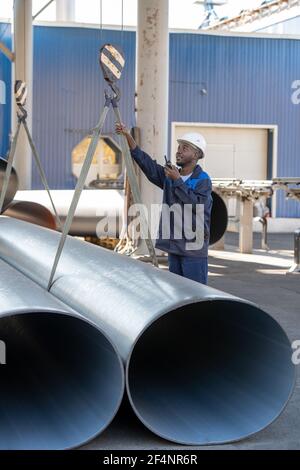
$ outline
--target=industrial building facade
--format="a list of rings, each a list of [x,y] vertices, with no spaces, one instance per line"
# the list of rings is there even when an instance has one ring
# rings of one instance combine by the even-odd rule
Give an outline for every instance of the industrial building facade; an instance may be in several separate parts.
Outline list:
[[[277,176],[300,176],[300,41],[295,38],[257,37],[171,32],[170,37],[169,99],[169,151],[174,153],[177,135],[190,129],[199,129],[209,142],[205,166],[213,177],[234,177],[250,179],[267,179]],[[120,106],[123,119],[128,126],[135,126],[135,32],[77,27],[34,26],[33,136],[40,153],[50,187],[60,189],[74,187],[71,157],[72,150],[84,138],[97,122],[104,103],[103,83],[97,60],[100,45],[109,42],[121,45],[126,55],[126,69],[120,83],[122,96]],[[3,157],[7,153],[11,114],[10,92],[11,88],[10,61],[1,53],[0,58],[0,153]],[[277,191],[271,214],[277,217],[300,217],[300,208],[296,201],[286,201],[282,191]],[[11,26],[0,22],[0,34],[4,43],[11,47]],[[33,188],[41,188],[40,179],[33,164]],[[111,115],[105,127],[105,134],[114,133],[114,123]],[[152,155],[160,160],[161,156]]]

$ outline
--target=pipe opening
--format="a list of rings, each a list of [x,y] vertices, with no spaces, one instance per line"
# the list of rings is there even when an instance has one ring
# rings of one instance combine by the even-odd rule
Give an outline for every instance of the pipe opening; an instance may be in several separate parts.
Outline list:
[[[293,388],[295,370],[291,360],[292,352],[289,341],[284,331],[274,319],[257,307],[241,302],[225,300],[213,300],[187,305],[165,314],[149,326],[138,339],[132,351],[127,368],[127,386],[129,398],[137,415],[148,428],[162,437],[181,444],[200,445],[230,442],[242,439],[264,428],[280,414],[289,398]]]
[[[210,237],[209,244],[212,245],[214,244],[222,238],[226,231],[228,222],[228,213],[226,205],[224,201],[221,196],[216,193],[217,192],[212,191],[212,196],[213,202],[211,212],[211,216]]]
[[[0,319],[0,337],[6,347],[6,364],[0,364],[1,385],[0,390],[0,449],[63,449],[77,446],[89,440],[102,431],[111,421],[118,409],[123,393],[123,366],[114,348],[105,336],[95,327],[80,319],[66,315],[53,313],[28,313],[8,316]]]

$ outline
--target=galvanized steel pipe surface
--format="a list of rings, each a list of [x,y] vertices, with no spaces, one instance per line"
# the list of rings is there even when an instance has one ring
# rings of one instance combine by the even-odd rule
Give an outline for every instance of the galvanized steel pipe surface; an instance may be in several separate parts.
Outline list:
[[[51,291],[57,297],[101,328],[115,344],[126,365],[126,382],[129,399],[137,415],[146,426],[157,434],[174,442],[197,445],[230,442],[244,438],[262,429],[273,421],[285,407],[294,386],[295,368],[291,360],[292,351],[286,334],[277,322],[265,312],[250,302],[161,270],[102,248],[68,237]],[[19,221],[0,217],[0,257],[19,269],[42,286],[46,288],[59,238],[59,233]]]
[[[76,447],[92,439],[107,427],[117,411],[122,398],[124,386],[124,372],[121,360],[114,347],[105,335],[94,325],[19,272],[1,260],[0,265],[0,337],[1,345],[6,357],[0,366],[0,449],[8,450],[47,449],[62,449]]]

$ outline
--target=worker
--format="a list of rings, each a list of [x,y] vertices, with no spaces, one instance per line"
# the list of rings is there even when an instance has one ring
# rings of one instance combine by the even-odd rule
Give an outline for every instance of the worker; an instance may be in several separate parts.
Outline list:
[[[198,133],[187,133],[177,140],[178,146],[176,157],[176,166],[169,163],[164,166],[160,165],[139,147],[129,131],[124,124],[116,124],[116,134],[122,134],[126,137],[132,156],[150,182],[163,189],[163,203],[170,207],[175,204],[180,204],[184,215],[184,205],[189,204],[192,209],[192,215],[189,219],[195,228],[197,214],[196,205],[203,205],[202,229],[203,241],[199,249],[190,248],[190,242],[182,231],[181,239],[174,239],[174,216],[170,229],[170,236],[166,240],[162,235],[162,216],[160,220],[159,233],[155,247],[168,253],[168,259],[169,271],[207,285],[208,269],[208,252],[212,198],[212,186],[210,177],[197,162],[205,156],[206,142],[203,136]]]

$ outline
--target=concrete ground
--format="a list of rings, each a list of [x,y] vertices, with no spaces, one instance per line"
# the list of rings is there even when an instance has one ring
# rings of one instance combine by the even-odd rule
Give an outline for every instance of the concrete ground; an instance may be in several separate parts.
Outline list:
[[[272,315],[283,327],[292,341],[300,338],[300,275],[286,275],[287,269],[292,265],[293,257],[293,236],[286,234],[270,234],[268,241],[270,251],[266,252],[260,249],[260,237],[256,233],[254,239],[254,251],[252,255],[239,254],[237,249],[238,243],[238,233],[227,233],[225,240],[225,251],[210,251],[209,262],[209,285],[216,288],[255,302],[263,309]],[[300,364],[297,368],[297,381],[294,393],[286,408],[280,417],[267,428],[256,435],[235,444],[204,447],[189,447],[176,445],[160,438],[150,432],[141,424],[132,411],[125,399],[115,419],[104,433],[82,448],[87,449],[103,449],[107,450],[146,449],[156,450],[163,449],[270,449],[300,449]]]

